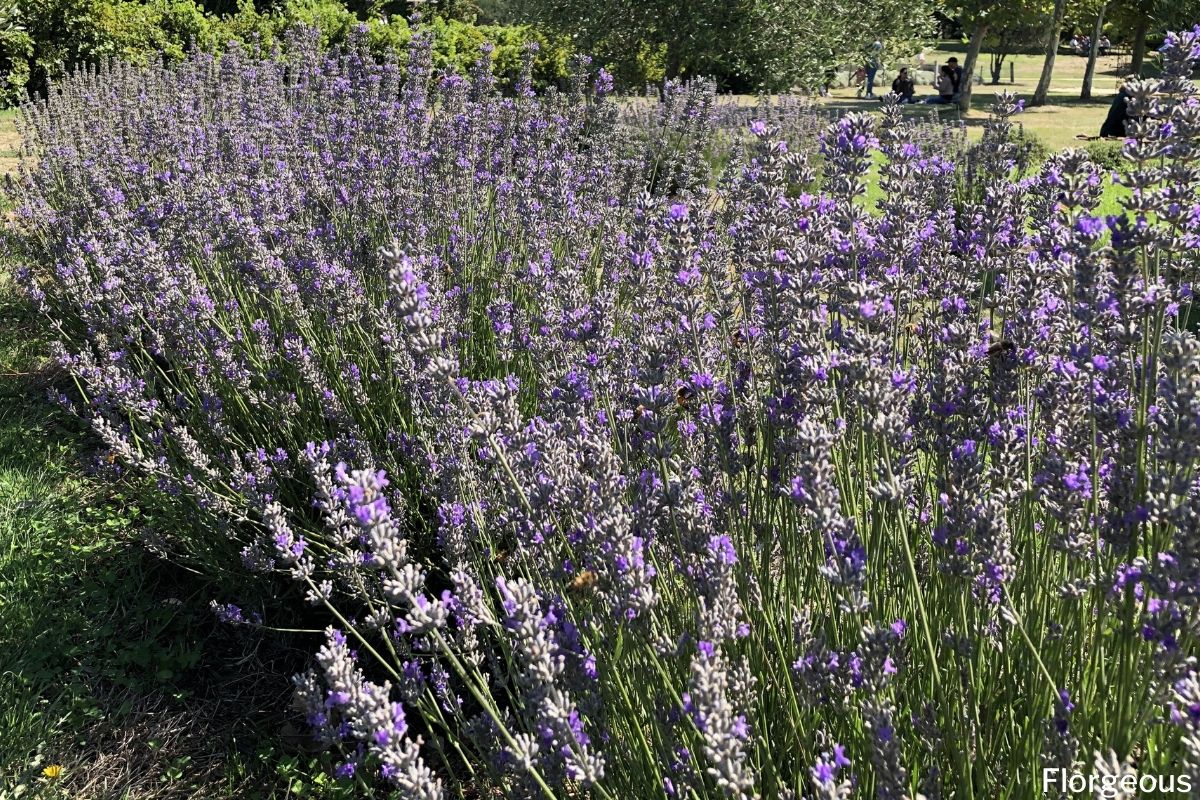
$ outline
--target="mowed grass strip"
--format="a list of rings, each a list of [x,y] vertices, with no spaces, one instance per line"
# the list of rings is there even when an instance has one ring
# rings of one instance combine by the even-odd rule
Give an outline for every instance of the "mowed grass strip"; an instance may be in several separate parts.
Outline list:
[[[10,173],[14,170],[19,162],[19,153],[21,138],[17,130],[18,109],[0,109],[0,176]]]

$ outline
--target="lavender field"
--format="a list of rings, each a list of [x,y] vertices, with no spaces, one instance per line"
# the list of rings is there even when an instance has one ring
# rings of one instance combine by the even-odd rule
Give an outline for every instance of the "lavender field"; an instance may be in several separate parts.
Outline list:
[[[47,101],[23,107],[24,162],[12,181],[5,246],[71,380],[53,398],[88,422],[114,476],[145,475],[190,524],[157,531],[152,549],[201,575],[238,575],[212,609],[229,626],[322,629],[291,689],[314,745],[336,752],[335,778],[361,796],[416,798],[936,798],[1127,797],[1112,786],[1152,778],[1140,796],[1185,796],[1200,783],[1200,343],[1192,297],[1200,267],[1200,96],[1190,77],[1200,54],[1200,29],[1167,37],[1162,78],[1134,81],[1123,169],[1113,174],[1071,149],[1032,165],[1016,133],[1021,101],[1001,94],[981,143],[970,145],[961,129],[902,114],[899,105],[831,120],[804,98],[787,96],[739,107],[699,80],[633,103],[612,97],[612,76],[577,57],[570,87],[535,93],[528,71],[511,87],[498,87],[485,59],[468,78],[433,71],[427,33],[401,55],[378,61],[359,37],[329,51],[303,29],[272,53],[195,54],[171,68],[110,64],[66,79]],[[1120,215],[1097,216],[1101,196],[1114,182],[1128,189]],[[1044,781],[1044,773],[1093,777],[1086,791]]]

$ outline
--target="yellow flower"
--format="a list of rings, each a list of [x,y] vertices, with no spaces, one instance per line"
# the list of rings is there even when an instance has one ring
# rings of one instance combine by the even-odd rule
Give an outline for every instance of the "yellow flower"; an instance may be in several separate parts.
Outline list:
[[[60,776],[63,771],[63,766],[56,764],[50,764],[42,770],[42,775],[50,779],[54,779]]]

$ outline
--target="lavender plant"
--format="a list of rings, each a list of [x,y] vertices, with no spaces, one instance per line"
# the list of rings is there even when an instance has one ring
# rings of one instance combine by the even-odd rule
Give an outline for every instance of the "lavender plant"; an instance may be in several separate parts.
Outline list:
[[[642,107],[613,101],[609,76],[578,60],[569,92],[497,94],[485,62],[467,79],[432,71],[428,36],[417,32],[405,66],[370,58],[361,36],[330,52],[301,30],[281,55],[197,55],[173,68],[104,67],[66,80],[47,103],[25,106],[26,162],[10,189],[17,208],[5,236],[23,283],[61,339],[57,358],[76,380],[70,403],[123,465],[146,474],[209,525],[176,534],[174,552],[212,570],[237,562],[276,588],[293,581],[330,624],[295,692],[316,738],[343,753],[342,777],[390,782],[401,796],[630,797],[1023,798],[1040,791],[1042,768],[1200,774],[1197,672],[1200,344],[1188,330],[1197,266],[1200,106],[1189,71],[1200,54],[1200,29],[1167,38],[1162,78],[1134,83],[1125,171],[1107,175],[1081,151],[1059,153],[1030,175],[1009,133],[1020,104],[1001,95],[982,147],[966,154],[960,132],[916,123],[886,100],[881,118],[856,113],[828,122],[796,99],[716,112],[710,86],[672,87]],[[1130,187],[1123,214],[1095,216],[1104,184]],[[877,168],[883,199],[868,206],[865,180]],[[247,623],[230,598],[215,598],[220,614]]]

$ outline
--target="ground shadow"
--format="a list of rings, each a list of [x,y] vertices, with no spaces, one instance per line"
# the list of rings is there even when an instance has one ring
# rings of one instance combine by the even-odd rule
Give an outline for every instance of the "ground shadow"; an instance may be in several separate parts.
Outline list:
[[[141,533],[151,526],[186,524],[149,500],[139,480],[108,481],[89,477],[99,446],[80,421],[47,400],[47,390],[69,391],[71,381],[45,359],[44,325],[0,273],[0,611],[0,690],[6,708],[0,715],[0,796],[6,786],[40,786],[61,797],[173,797],[226,796],[230,759],[249,761],[264,745],[281,747],[281,731],[300,722],[291,708],[290,676],[306,667],[318,636],[300,637],[220,624],[208,605],[223,589],[143,547]],[[40,771],[51,764],[64,768],[52,784]]]

